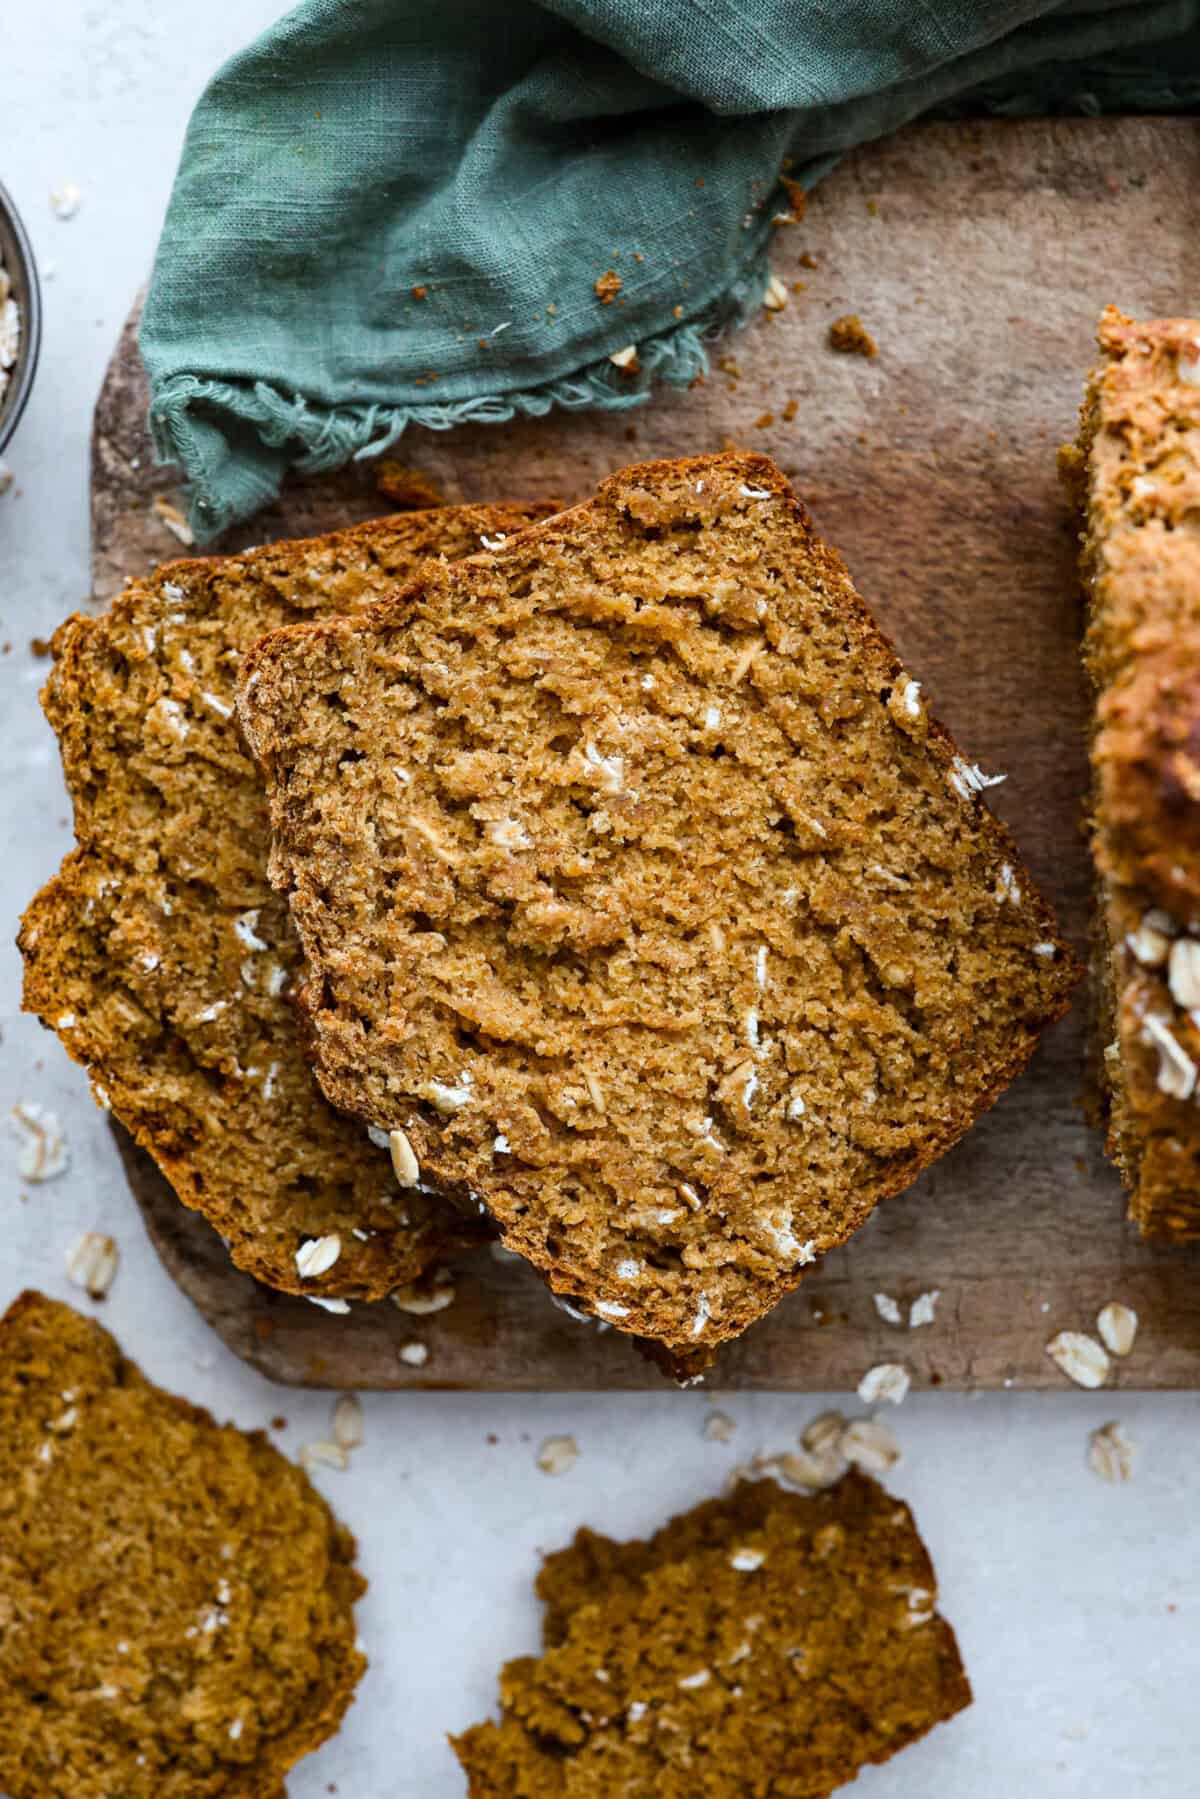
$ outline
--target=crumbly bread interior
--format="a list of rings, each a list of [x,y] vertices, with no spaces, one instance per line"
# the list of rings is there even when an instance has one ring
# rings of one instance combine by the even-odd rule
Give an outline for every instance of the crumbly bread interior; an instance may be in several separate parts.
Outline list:
[[[1083,662],[1094,696],[1091,842],[1098,877],[1093,957],[1093,1069],[1108,1149],[1130,1194],[1130,1215],[1145,1234],[1179,1240],[1200,1237],[1200,555],[1192,526],[1200,508],[1200,320],[1132,321],[1110,308],[1100,323],[1102,361],[1090,377],[1079,446],[1068,467],[1083,511],[1082,573],[1087,609]]]
[[[353,1605],[366,1586],[353,1567],[355,1544],[304,1475],[258,1433],[246,1434],[150,1384],[102,1328],[63,1305],[27,1291],[0,1321],[0,1791],[14,1799],[280,1799],[286,1769],[336,1731],[366,1664],[356,1645]]]
[[[73,617],[58,631],[44,705],[60,743],[79,845],[25,913],[20,939],[25,961],[24,1007],[38,1014],[91,1074],[94,1092],[153,1157],[183,1201],[202,1212],[227,1239],[234,1260],[266,1284],[285,1290],[355,1298],[378,1298],[478,1232],[428,1192],[399,1190],[387,1155],[322,1100],[303,1054],[293,999],[299,952],[285,909],[265,878],[270,833],[261,785],[232,713],[239,661],[261,634],[297,620],[355,611],[404,584],[429,556],[462,556],[554,509],[547,506],[451,508],[388,518],[320,539],[276,544],[231,558],[173,563],[128,586],[102,618]],[[301,1277],[294,1258],[302,1242],[336,1237],[340,1253],[323,1274]]]
[[[1007,833],[978,801],[983,776],[956,751],[778,471],[766,458],[732,455],[634,467],[607,480],[597,497],[486,556],[423,576],[404,596],[357,618],[274,635],[247,658],[238,704],[271,794],[274,880],[287,895],[309,967],[303,994],[318,1078],[334,1105],[395,1135],[409,1169],[479,1196],[513,1247],[578,1304],[684,1361],[744,1329],[961,1133],[1025,1065],[1042,1027],[1066,1008],[1077,970]]]
[[[971,1702],[953,1631],[937,1613],[935,1573],[907,1508],[864,1475],[853,1471],[827,1493],[804,1498],[764,1480],[673,1520],[649,1542],[621,1545],[587,1531],[546,1565],[538,1589],[548,1605],[545,1653],[510,1663],[501,1675],[501,1719],[474,1727],[454,1741],[472,1799],[588,1799],[620,1793],[631,1799],[735,1799],[823,1799],[869,1763],[883,1761]]]

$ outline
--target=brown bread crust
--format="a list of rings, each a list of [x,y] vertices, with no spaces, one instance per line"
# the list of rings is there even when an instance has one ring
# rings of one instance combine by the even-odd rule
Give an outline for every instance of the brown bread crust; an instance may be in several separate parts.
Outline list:
[[[364,617],[281,632],[255,647],[239,689],[242,723],[266,775],[274,831],[271,875],[288,899],[309,967],[304,993],[319,1081],[337,1107],[403,1137],[415,1168],[478,1193],[505,1237],[566,1296],[687,1366],[745,1328],[960,1135],[1025,1066],[1042,1026],[1065,1011],[1078,971],[1004,829],[978,802],[976,782],[773,463],[729,455],[630,468],[606,481],[596,497],[493,553],[432,574]]]
[[[1130,1193],[1130,1215],[1146,1235],[1181,1240],[1200,1236],[1200,1124],[1195,1080],[1200,1064],[1200,596],[1200,550],[1194,528],[1200,507],[1200,320],[1133,321],[1110,307],[1100,322],[1101,361],[1089,380],[1072,485],[1083,515],[1081,570],[1088,613],[1082,654],[1093,697],[1091,844],[1097,873],[1096,940],[1093,961],[1093,1062],[1108,1148]]]
[[[0,1782],[10,1799],[281,1799],[286,1770],[337,1730],[367,1663],[356,1646],[353,1605],[366,1586],[354,1567],[355,1543],[302,1472],[277,1452],[261,1432],[245,1433],[149,1383],[100,1326],[36,1292],[25,1292],[0,1322]]]
[[[452,1744],[467,1774],[469,1799],[649,1799],[823,1799],[869,1764],[882,1762],[972,1702],[952,1628],[936,1612],[936,1577],[907,1507],[857,1471],[824,1493],[805,1498],[762,1480],[672,1520],[651,1541],[622,1544],[583,1530],[571,1547],[549,1558],[537,1585],[547,1609],[544,1654],[511,1662],[501,1673],[501,1718],[464,1732]]]
[[[478,1227],[431,1193],[399,1193],[386,1155],[322,1100],[302,1053],[292,996],[300,955],[286,912],[265,877],[270,831],[260,784],[232,714],[237,663],[263,632],[301,619],[359,610],[405,583],[429,557],[462,555],[553,510],[551,505],[452,508],[399,515],[313,540],[273,544],[235,557],[177,562],[129,585],[101,618],[72,617],[57,631],[43,705],[60,743],[79,845],[26,911],[19,940],[25,960],[24,1009],[35,1012],[91,1074],[94,1092],[156,1161],[184,1203],[202,1212],[227,1240],[234,1261],[268,1286],[312,1296],[376,1299],[478,1234]],[[338,1260],[320,1277],[301,1278],[294,1257],[303,1241],[336,1235]]]

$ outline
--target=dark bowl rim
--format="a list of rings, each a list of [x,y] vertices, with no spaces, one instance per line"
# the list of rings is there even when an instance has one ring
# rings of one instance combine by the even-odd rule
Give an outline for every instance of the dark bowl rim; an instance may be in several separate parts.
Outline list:
[[[17,267],[8,270],[22,308],[22,335],[16,363],[10,374],[10,386],[0,407],[0,452],[12,438],[28,400],[39,360],[42,331],[42,307],[40,285],[32,244],[18,210],[7,189],[0,182],[0,211],[16,250]]]

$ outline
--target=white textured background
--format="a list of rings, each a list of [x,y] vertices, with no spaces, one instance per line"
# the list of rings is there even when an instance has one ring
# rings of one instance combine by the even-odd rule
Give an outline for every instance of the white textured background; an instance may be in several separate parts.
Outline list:
[[[27,416],[7,454],[17,482],[0,505],[0,672],[0,1112],[22,1097],[53,1106],[68,1126],[73,1164],[61,1180],[22,1191],[12,1144],[0,1140],[0,1309],[27,1283],[67,1298],[63,1254],[82,1229],[110,1231],[121,1243],[122,1268],[101,1316],[152,1377],[248,1427],[287,1415],[277,1440],[289,1451],[328,1431],[329,1398],[271,1387],[225,1352],[166,1278],[144,1240],[105,1127],[77,1071],[50,1037],[18,1013],[18,958],[10,943],[19,909],[67,846],[66,809],[51,739],[35,700],[45,666],[30,655],[29,638],[47,635],[87,588],[87,452],[91,407],[115,336],[149,263],[189,109],[209,72],[275,14],[271,0],[149,6],[141,0],[0,0],[0,176],[21,207],[47,281],[43,363]],[[917,1395],[890,1417],[905,1452],[891,1484],[913,1503],[941,1575],[943,1608],[957,1628],[977,1697],[974,1709],[854,1788],[878,1799],[1184,1799],[1200,1793],[1200,1409],[1196,1397],[1065,1393],[1042,1397]],[[442,1737],[490,1710],[499,1660],[535,1646],[537,1623],[530,1585],[538,1548],[560,1545],[583,1520],[614,1533],[641,1532],[719,1488],[727,1467],[759,1450],[789,1447],[822,1400],[767,1396],[724,1401],[739,1427],[727,1446],[704,1440],[705,1394],[665,1392],[655,1396],[366,1396],[366,1440],[348,1473],[321,1471],[316,1478],[359,1537],[371,1591],[359,1614],[372,1665],[341,1736],[291,1776],[292,1799],[318,1799],[334,1781],[343,1799],[459,1799],[463,1784]],[[1105,1486],[1084,1465],[1088,1430],[1116,1415],[1140,1447],[1135,1479],[1122,1489]],[[573,1471],[555,1480],[534,1466],[542,1437],[573,1432],[582,1451]],[[48,190],[70,179],[84,191],[80,215],[65,225],[51,215]]]

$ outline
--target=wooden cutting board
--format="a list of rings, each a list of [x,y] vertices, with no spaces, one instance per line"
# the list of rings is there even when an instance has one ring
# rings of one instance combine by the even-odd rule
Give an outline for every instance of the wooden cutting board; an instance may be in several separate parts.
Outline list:
[[[1200,134],[1190,121],[1135,120],[924,126],[851,156],[813,196],[805,223],[779,231],[774,266],[792,288],[787,306],[717,348],[708,381],[626,416],[573,415],[404,438],[399,453],[452,500],[588,493],[608,470],[630,460],[716,449],[730,439],[771,453],[795,481],[823,533],[842,549],[864,594],[970,757],[1010,778],[990,793],[1079,946],[1085,944],[1089,876],[1080,828],[1085,715],[1077,667],[1072,527],[1056,484],[1055,447],[1072,434],[1096,318],[1106,301],[1146,315],[1200,308]],[[1139,1388],[1200,1386],[1200,1251],[1145,1246],[1125,1223],[1122,1193],[1081,1113],[1083,1006],[1048,1036],[1031,1070],[959,1146],[822,1265],[770,1319],[723,1353],[711,1386],[810,1390],[848,1388],[877,1360],[903,1360],[918,1387],[1062,1386],[1044,1345],[1061,1328],[1088,1329],[1111,1297],[1135,1306],[1143,1321],[1134,1354],[1114,1378]],[[122,1143],[132,1188],[166,1267],[230,1346],[273,1379],[334,1387],[633,1388],[660,1384],[625,1338],[566,1318],[524,1266],[480,1252],[460,1270],[454,1304],[433,1316],[409,1317],[387,1303],[339,1317],[263,1290],[232,1268],[215,1233],[179,1205],[143,1155]],[[96,408],[93,489],[95,591],[99,600],[179,548],[151,507],[156,493],[178,498],[167,472],[155,469],[144,428],[145,386],[130,322],[118,346]],[[369,463],[337,476],[298,485],[220,547],[306,534],[383,510]],[[937,1289],[936,1323],[916,1330],[885,1324],[872,1297],[883,1292],[901,1301]],[[879,344],[876,359],[833,354],[826,343],[831,320],[856,312]],[[430,1352],[419,1369],[398,1358],[415,1341]]]

